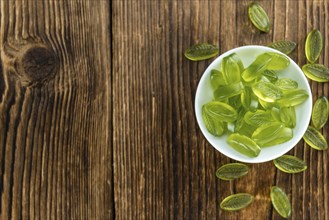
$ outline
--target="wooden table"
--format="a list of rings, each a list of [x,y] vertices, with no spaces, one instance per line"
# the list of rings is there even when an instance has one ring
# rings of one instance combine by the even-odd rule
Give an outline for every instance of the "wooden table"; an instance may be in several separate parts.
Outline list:
[[[272,207],[269,196],[270,186],[275,185],[282,187],[289,195],[293,210],[292,219],[329,219],[328,170],[328,151],[315,151],[301,141],[289,154],[303,158],[308,166],[307,172],[291,175],[278,171],[271,162],[249,165],[251,170],[246,177],[232,182],[218,180],[215,176],[216,169],[222,165],[232,161],[210,146],[201,133],[194,116],[194,98],[199,79],[212,60],[192,62],[183,57],[184,50],[196,43],[207,42],[219,45],[221,52],[243,45],[266,45],[275,40],[291,40],[298,43],[298,48],[289,56],[300,65],[305,64],[304,44],[307,33],[313,29],[319,29],[324,36],[324,50],[318,62],[329,66],[329,2],[325,0],[291,0],[259,1],[269,15],[272,27],[268,34],[261,33],[252,26],[247,15],[248,0],[62,0],[0,0],[1,25],[0,124],[0,219],[142,219],[281,219]],[[219,203],[223,198],[235,192],[248,192],[256,196],[252,206],[238,212],[228,212],[220,210]],[[328,95],[328,83],[310,82],[314,99],[321,95]],[[328,123],[322,131],[328,138]]]

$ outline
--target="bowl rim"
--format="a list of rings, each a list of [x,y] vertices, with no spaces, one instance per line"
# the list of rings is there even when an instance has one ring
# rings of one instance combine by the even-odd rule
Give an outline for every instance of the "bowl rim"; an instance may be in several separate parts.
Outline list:
[[[245,156],[241,154],[241,158],[234,155],[229,155],[226,151],[220,150],[220,147],[214,145],[214,144],[210,139],[209,141],[208,135],[211,135],[206,129],[202,128],[201,123],[203,124],[202,115],[197,113],[202,111],[197,109],[202,107],[198,104],[198,100],[200,97],[200,89],[201,85],[203,85],[205,80],[209,76],[211,69],[213,69],[216,64],[218,65],[224,57],[241,50],[253,49],[264,50],[264,52],[275,52],[283,55],[289,59],[291,64],[288,64],[293,66],[299,74],[302,81],[304,81],[307,88],[306,89],[309,96],[308,100],[305,100],[309,102],[308,108],[307,117],[305,125],[309,125],[311,119],[312,107],[312,94],[310,86],[308,80],[299,66],[295,61],[285,54],[279,51],[269,47],[258,45],[248,45],[246,46],[242,46],[231,49],[223,53],[210,63],[205,70],[202,75],[200,79],[196,90],[195,97],[194,102],[195,100],[194,106],[195,116],[197,120],[197,123],[203,135],[209,144],[218,151],[224,155],[228,157],[237,161],[248,163],[261,163],[270,161],[275,159],[283,155],[295,147],[299,142],[302,138],[303,135],[301,135],[298,137],[292,138],[293,142],[292,146],[285,149],[276,154],[268,155],[267,157],[260,159],[259,156],[254,158],[250,158]],[[303,126],[305,127],[299,128],[302,130],[298,133],[304,134],[308,126]],[[275,147],[274,145],[269,148]],[[222,138],[222,136],[217,138]]]

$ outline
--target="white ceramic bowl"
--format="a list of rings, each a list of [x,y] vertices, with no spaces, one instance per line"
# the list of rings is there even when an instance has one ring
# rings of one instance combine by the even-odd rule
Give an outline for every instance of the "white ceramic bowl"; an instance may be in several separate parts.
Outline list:
[[[280,53],[279,51],[263,46],[242,46],[225,52],[212,62],[205,71],[198,85],[195,100],[195,111],[198,124],[203,134],[210,144],[217,150],[223,154],[235,160],[248,163],[259,163],[269,161],[279,157],[291,150],[301,139],[307,128],[311,117],[312,105],[312,96],[310,87],[308,82],[302,71],[296,63],[287,56],[290,61],[290,65],[279,74],[279,78],[288,77],[298,82],[298,87],[307,91],[309,98],[302,104],[296,107],[296,126],[293,130],[293,138],[287,142],[275,146],[263,148],[258,156],[259,157],[251,158],[241,154],[229,146],[226,141],[228,135],[224,135],[220,137],[216,137],[208,132],[203,122],[201,110],[203,105],[213,100],[213,90],[210,84],[210,73],[212,69],[221,64],[222,59],[230,54],[235,53],[240,57],[245,67],[255,60],[256,56],[265,52],[275,52]]]

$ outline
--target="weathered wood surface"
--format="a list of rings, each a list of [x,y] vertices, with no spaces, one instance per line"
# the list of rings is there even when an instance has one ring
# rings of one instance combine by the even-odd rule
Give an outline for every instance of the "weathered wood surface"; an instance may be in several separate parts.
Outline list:
[[[111,60],[110,1],[56,1],[0,0],[1,16],[1,34],[0,38],[2,66],[1,70],[0,127],[0,219],[105,219],[113,216],[113,197],[111,127]]]
[[[0,219],[219,219],[281,219],[270,204],[269,191],[272,185],[280,186],[287,192],[292,202],[293,212],[292,219],[329,219],[328,170],[328,151],[320,152],[311,149],[301,141],[289,154],[295,155],[307,161],[309,169],[301,174],[288,175],[276,170],[271,162],[251,165],[251,172],[244,178],[231,182],[219,181],[215,176],[216,169],[221,165],[231,161],[209,145],[199,130],[194,114],[194,98],[198,82],[203,72],[212,60],[197,62],[187,61],[183,55],[184,50],[195,43],[207,42],[219,45],[221,52],[243,45],[265,45],[275,40],[287,39],[297,42],[299,47],[290,55],[300,65],[305,64],[304,43],[308,31],[317,28],[322,32],[324,39],[324,50],[318,62],[329,66],[329,2],[324,0],[289,0],[259,1],[269,15],[272,27],[268,34],[262,34],[252,26],[247,17],[248,0],[70,0],[0,0],[0,48],[1,52],[0,95]],[[226,212],[219,209],[219,202],[233,192],[248,192],[256,196],[255,202],[247,209],[237,212]],[[310,82],[314,99],[322,94],[328,96],[328,83]],[[322,130],[328,140],[328,123]]]

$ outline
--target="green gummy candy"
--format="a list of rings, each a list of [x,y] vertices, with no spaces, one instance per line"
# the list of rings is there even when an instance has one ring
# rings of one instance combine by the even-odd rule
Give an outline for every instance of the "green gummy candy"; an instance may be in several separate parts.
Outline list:
[[[260,99],[267,102],[273,102],[281,98],[283,95],[282,91],[276,86],[273,84],[269,82],[265,82],[261,81],[252,86],[252,89],[255,95]]]
[[[213,89],[217,89],[220,86],[227,85],[227,83],[222,72],[218,70],[214,69],[211,70],[210,78],[210,82]]]
[[[220,120],[224,122],[234,122],[237,118],[237,111],[232,107],[229,104],[217,101],[213,101],[208,103],[203,106],[204,109],[210,117],[218,118],[218,120]]]
[[[239,57],[234,53],[222,59],[221,70],[225,78],[228,83],[233,83],[240,82],[240,76],[243,70],[244,69],[243,64]]]
[[[268,123],[261,126],[257,128],[254,132],[252,136],[252,138],[258,145],[262,147],[266,147],[275,145],[283,143],[289,140],[293,137],[293,134],[292,129],[285,127],[282,123],[278,122],[274,122],[272,123]]]
[[[242,92],[244,87],[242,82],[236,82],[238,83],[234,83],[227,85],[218,87],[214,92],[214,96],[216,100],[224,100],[224,99],[232,97],[238,95]]]
[[[257,157],[259,154],[261,149],[253,140],[246,136],[238,134],[232,134],[228,137],[227,141],[230,146],[237,151],[242,154],[249,157]]]
[[[262,75],[262,72],[266,70],[268,66],[272,59],[272,56],[267,53],[265,53],[256,57],[256,60],[249,65],[244,71],[242,74],[242,77],[244,81],[249,82],[254,80]]]
[[[279,99],[275,102],[281,106],[296,106],[303,103],[303,102],[307,100],[309,96],[308,95],[306,91],[302,89],[292,89],[294,90],[289,90],[283,91],[283,95],[282,98]]]

